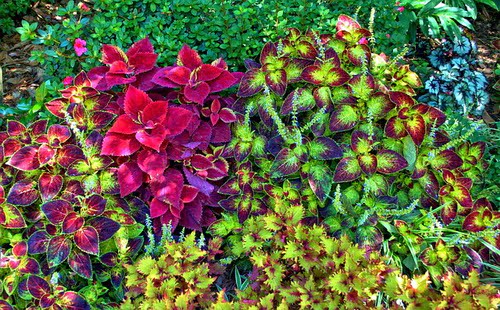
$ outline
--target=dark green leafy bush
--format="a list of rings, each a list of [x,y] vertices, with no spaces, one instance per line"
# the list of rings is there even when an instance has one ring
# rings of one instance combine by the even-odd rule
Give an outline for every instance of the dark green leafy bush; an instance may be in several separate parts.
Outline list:
[[[19,0],[15,1],[3,1],[0,5],[0,33],[9,34],[13,32],[15,25],[14,18],[19,17],[26,13],[31,5],[31,4],[35,2],[34,0]]]
[[[44,49],[34,52],[32,58],[41,63],[49,77],[63,78],[69,75],[73,76],[82,69],[88,70],[97,64],[100,57],[100,46],[104,43],[124,47],[148,35],[160,55],[158,64],[169,64],[176,56],[175,52],[180,45],[186,44],[200,51],[205,60],[223,57],[232,69],[241,69],[241,59],[250,58],[257,54],[265,41],[285,34],[289,27],[307,29],[313,25],[324,31],[334,28],[336,19],[340,12],[354,14],[357,10],[359,18],[368,23],[372,6],[377,11],[373,27],[377,30],[377,44],[388,54],[403,47],[405,38],[398,35],[396,18],[397,12],[392,1],[365,1],[361,7],[356,3],[347,0],[335,1],[312,1],[292,0],[287,2],[258,0],[244,1],[174,0],[176,1],[140,0],[95,0],[89,12],[80,9],[70,0],[66,8],[62,8],[57,12],[63,19],[61,24],[52,25],[35,32],[27,28],[21,31],[26,33],[26,37],[36,37],[33,43],[43,45]],[[77,57],[73,49],[73,44],[77,38],[86,39],[88,51],[81,57]]]

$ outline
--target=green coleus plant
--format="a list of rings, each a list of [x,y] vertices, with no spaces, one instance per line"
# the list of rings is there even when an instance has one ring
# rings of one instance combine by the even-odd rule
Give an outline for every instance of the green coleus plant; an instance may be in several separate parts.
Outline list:
[[[237,211],[240,222],[274,207],[277,202],[290,205],[303,204],[307,207],[309,223],[326,222],[335,234],[346,234],[366,246],[381,249],[395,230],[393,221],[417,219],[430,209],[444,225],[457,225],[464,234],[474,231],[470,220],[464,221],[471,211],[474,200],[470,192],[482,164],[484,143],[470,144],[465,138],[450,139],[442,127],[446,120],[445,114],[437,108],[416,101],[414,89],[422,86],[419,76],[395,59],[372,53],[369,44],[372,34],[348,16],[341,15],[338,20],[335,34],[322,34],[312,31],[302,34],[296,29],[290,29],[289,34],[276,42],[269,42],[263,48],[258,62],[251,60],[245,62],[248,70],[242,78],[238,91],[238,99],[232,107],[241,115],[233,131],[233,138],[224,153],[235,159],[235,175],[219,188],[219,193],[229,196],[219,203],[226,211]],[[424,239],[428,241],[415,244],[414,259],[437,239]],[[472,262],[465,249],[460,247],[460,258],[455,263]],[[491,237],[496,238],[496,224],[492,222],[488,227],[489,243],[493,244]],[[413,259],[412,269],[426,266],[420,261]],[[403,268],[406,256],[399,260]]]

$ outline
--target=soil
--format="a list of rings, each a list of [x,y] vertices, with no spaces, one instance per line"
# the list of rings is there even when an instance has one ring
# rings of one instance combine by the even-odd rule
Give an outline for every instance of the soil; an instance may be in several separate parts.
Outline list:
[[[31,51],[41,47],[25,42],[20,42],[19,34],[0,36],[0,66],[3,73],[3,79],[0,72],[0,101],[7,105],[14,106],[20,98],[26,98],[34,95],[35,90],[43,80],[43,69],[35,62],[29,60]],[[474,23],[475,31],[473,35],[477,41],[480,64],[479,70],[484,73],[489,82],[489,94],[498,94],[492,87],[499,78],[495,76],[494,70],[499,63],[498,53],[500,49],[499,22],[500,13],[484,6],[479,9],[478,17]],[[54,16],[59,4],[57,0],[55,4],[44,3],[40,1],[35,3],[26,16],[22,16],[22,19],[32,22],[39,22],[39,28],[46,24],[57,23],[59,18]],[[492,95],[492,99],[486,109],[482,119],[489,124],[500,120],[500,104],[498,96]],[[1,92],[3,82],[3,96]],[[60,4],[66,2],[62,0]]]

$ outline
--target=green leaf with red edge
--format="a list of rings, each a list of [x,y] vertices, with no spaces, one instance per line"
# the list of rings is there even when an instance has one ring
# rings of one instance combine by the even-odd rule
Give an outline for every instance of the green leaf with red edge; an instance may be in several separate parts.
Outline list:
[[[285,99],[281,108],[280,114],[287,115],[291,113],[294,109],[298,112],[308,111],[315,107],[316,103],[314,98],[310,89],[303,88],[299,88],[292,91]]]
[[[121,228],[120,224],[106,217],[100,216],[91,219],[87,221],[87,225],[91,226],[97,230],[99,238],[99,242],[102,242],[107,240],[114,236],[115,233]]]
[[[53,175],[49,173],[45,172],[40,175],[38,182],[38,187],[40,190],[42,201],[47,201],[51,200],[58,195],[61,190],[63,186],[63,177],[60,175]]]
[[[45,230],[40,230],[35,232],[29,237],[28,242],[28,253],[31,254],[38,254],[45,253],[47,249],[48,243],[49,242],[51,237],[49,235]]]
[[[362,171],[357,158],[353,157],[346,157],[341,160],[337,165],[334,174],[334,182],[340,183],[343,182],[350,182],[356,179],[361,175]]]
[[[324,107],[327,109],[333,106],[333,103],[330,94],[330,88],[327,86],[322,86],[324,87],[319,87],[314,89],[313,92],[313,96],[317,106],[321,108]]]
[[[0,224],[4,227],[10,229],[17,229],[26,227],[26,223],[24,218],[19,209],[13,205],[7,203],[0,206]]]
[[[382,117],[384,116],[395,107],[394,103],[390,101],[389,96],[381,92],[377,92],[372,94],[366,103],[366,105],[369,115],[376,117]]]
[[[449,196],[451,197],[463,207],[466,208],[472,208],[473,204],[473,201],[469,191],[465,187],[461,186],[453,186],[453,190],[451,192]]]
[[[346,54],[351,63],[356,66],[362,66],[364,62],[369,62],[369,61],[371,57],[371,53],[369,47],[365,45],[357,45],[354,47],[349,48],[346,50]]]
[[[402,170],[406,168],[408,164],[405,158],[400,154],[394,151],[390,150],[379,150],[377,153],[377,170],[379,173],[388,174],[394,173]]]
[[[426,133],[426,125],[425,121],[423,117],[419,115],[415,115],[411,118],[404,121],[403,122],[404,126],[406,130],[411,137],[413,141],[417,146],[421,145],[425,137]]]
[[[86,226],[75,232],[74,237],[74,241],[78,248],[84,252],[90,254],[95,255],[99,255],[99,241],[98,234],[97,230],[93,227],[89,226]]]
[[[19,206],[28,206],[34,203],[38,199],[39,195],[38,191],[35,187],[36,183],[29,180],[21,180],[14,184],[10,190],[7,198],[7,202],[14,205]]]
[[[25,146],[16,151],[12,156],[6,163],[6,164],[16,168],[23,171],[29,171],[34,170],[40,167],[40,162],[38,158],[38,146]]]
[[[61,296],[56,301],[57,305],[63,309],[72,310],[90,310],[91,308],[89,304],[86,300],[76,293],[71,291],[67,291]]]
[[[266,76],[265,72],[261,71],[260,69],[256,68],[246,72],[241,81],[239,87],[237,95],[240,97],[248,97],[252,96],[256,94],[262,90],[266,84]]]
[[[477,232],[482,231],[493,225],[493,220],[498,219],[499,217],[498,213],[493,213],[490,209],[486,209],[482,208],[483,209],[476,210],[467,215],[463,223],[462,228],[469,231],[473,232]]]
[[[266,73],[265,78],[266,83],[270,90],[277,94],[277,95],[282,96],[285,94],[287,85],[287,78],[286,71],[282,69]]]
[[[36,299],[41,299],[43,296],[51,293],[51,289],[49,283],[42,278],[38,276],[34,275],[30,275],[27,280],[27,287],[30,294]]]
[[[317,164],[309,167],[309,171],[307,176],[309,185],[317,197],[320,201],[324,202],[330,193],[333,182],[332,173],[327,165],[321,164]]]
[[[50,268],[57,266],[66,260],[71,250],[72,242],[64,236],[55,236],[49,241],[47,248],[47,263]]]
[[[314,159],[323,160],[330,160],[342,157],[343,153],[342,149],[333,139],[326,137],[319,137],[308,143],[308,147],[310,156]]]
[[[296,172],[300,169],[300,160],[296,156],[292,150],[288,148],[283,148],[277,155],[271,167],[271,172],[273,177],[279,177],[292,174]]]
[[[359,120],[359,117],[354,107],[347,105],[339,105],[337,109],[332,113],[330,123],[330,130],[334,132],[342,131],[346,131],[351,129],[355,127]]]
[[[225,182],[223,185],[221,185],[218,191],[218,193],[225,195],[235,195],[239,194],[241,190],[240,189],[237,178],[233,177]]]
[[[438,109],[434,107],[429,106],[427,113],[423,116],[425,119],[427,124],[432,125],[436,127],[440,126],[446,121],[446,117],[445,113]]]
[[[85,219],[75,212],[70,212],[64,219],[62,223],[62,232],[66,234],[69,234],[73,233],[81,228],[85,223]]]
[[[462,159],[452,150],[445,150],[436,154],[434,158],[430,159],[430,163],[433,168],[437,170],[446,169],[453,170],[461,166],[463,163]]]
[[[71,204],[67,200],[58,199],[60,200],[55,200],[44,203],[41,207],[42,211],[50,222],[55,225],[62,223],[65,218],[69,213],[73,211]]]
[[[442,219],[444,224],[447,225],[449,224],[456,218],[457,214],[457,209],[458,207],[456,202],[452,200],[448,200],[446,199],[441,202],[445,205],[441,211],[441,217]]]
[[[351,137],[351,149],[355,152],[359,154],[363,154],[367,153],[372,150],[373,141],[367,133],[357,130],[356,130],[352,132]]]
[[[378,163],[377,162],[377,156],[376,156],[372,154],[367,154],[363,155],[359,155],[358,158],[358,162],[361,169],[365,174],[370,175],[376,172],[377,170]]]

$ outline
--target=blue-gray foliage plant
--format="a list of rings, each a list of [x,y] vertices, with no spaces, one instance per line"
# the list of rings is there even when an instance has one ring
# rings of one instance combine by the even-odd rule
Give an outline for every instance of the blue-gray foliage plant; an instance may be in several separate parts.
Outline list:
[[[420,100],[444,110],[448,109],[459,110],[465,115],[471,113],[475,115],[481,115],[485,107],[489,100],[489,96],[486,91],[487,85],[487,79],[481,72],[477,71],[478,62],[477,57],[477,47],[474,41],[465,36],[461,36],[453,40],[445,40],[430,53],[429,60],[433,68],[433,72],[425,83],[425,89],[429,92],[418,99]]]

